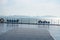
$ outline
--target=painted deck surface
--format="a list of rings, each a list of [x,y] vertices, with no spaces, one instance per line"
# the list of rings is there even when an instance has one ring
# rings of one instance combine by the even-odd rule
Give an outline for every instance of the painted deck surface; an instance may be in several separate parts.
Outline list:
[[[33,25],[27,25],[25,24],[26,25],[22,24],[15,25],[17,24],[11,25],[13,24],[8,24],[7,27],[15,27],[12,29],[7,31],[7,32],[0,34],[0,40],[54,40],[54,39],[50,34],[48,30],[48,26],[47,26],[43,27],[45,26]],[[4,25],[4,27],[5,27],[5,26]]]

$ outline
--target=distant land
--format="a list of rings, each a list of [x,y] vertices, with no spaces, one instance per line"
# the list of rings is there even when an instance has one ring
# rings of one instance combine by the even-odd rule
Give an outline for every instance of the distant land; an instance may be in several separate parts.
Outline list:
[[[9,16],[0,16],[1,19],[1,17],[4,18],[8,17],[11,18],[11,17],[14,18],[14,17],[17,18],[39,18],[37,19],[44,18],[60,18],[60,17],[48,15],[42,16],[26,16],[16,15],[13,15]]]

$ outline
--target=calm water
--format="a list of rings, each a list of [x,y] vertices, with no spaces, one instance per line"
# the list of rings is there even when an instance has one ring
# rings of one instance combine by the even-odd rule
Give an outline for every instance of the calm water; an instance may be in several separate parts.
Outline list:
[[[32,32],[32,29],[40,30],[40,29],[44,29],[48,30],[52,37],[56,40],[60,40],[60,26],[54,26],[42,25],[33,25],[21,24],[0,24],[0,35],[1,35],[11,30],[16,29],[20,29],[18,28],[23,29],[21,28],[27,29],[25,28],[30,29],[31,29]],[[43,31],[44,30],[42,30],[42,31]]]

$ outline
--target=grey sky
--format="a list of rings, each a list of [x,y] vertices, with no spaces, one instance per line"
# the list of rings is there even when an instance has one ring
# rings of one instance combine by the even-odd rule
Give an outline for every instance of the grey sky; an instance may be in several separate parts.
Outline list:
[[[60,16],[60,0],[0,0],[0,15],[19,15],[32,16],[40,16],[49,15],[56,16]]]

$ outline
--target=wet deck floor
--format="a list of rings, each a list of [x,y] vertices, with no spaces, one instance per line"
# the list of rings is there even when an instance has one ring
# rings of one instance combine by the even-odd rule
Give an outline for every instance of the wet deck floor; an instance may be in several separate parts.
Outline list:
[[[40,26],[36,25],[21,25],[21,23],[18,27],[18,25],[14,25],[12,27],[14,26],[14,28],[6,32],[1,34],[0,36],[0,40],[54,40],[54,39],[50,34],[48,30],[48,28],[47,30],[44,26],[44,28]],[[9,28],[11,25],[8,25]]]

